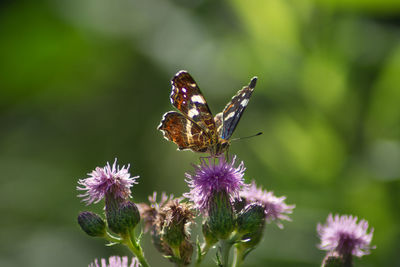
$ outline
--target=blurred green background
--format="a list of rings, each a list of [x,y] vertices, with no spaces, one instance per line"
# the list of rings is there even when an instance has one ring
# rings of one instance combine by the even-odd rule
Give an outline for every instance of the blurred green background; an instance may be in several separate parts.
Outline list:
[[[85,207],[77,197],[76,182],[97,166],[102,166],[117,157],[120,165],[131,163],[131,175],[140,175],[140,183],[133,188],[133,201],[142,202],[155,190],[179,195],[188,190],[183,173],[193,170],[190,164],[198,161],[199,154],[176,151],[176,146],[164,140],[156,128],[164,112],[170,110],[170,78],[181,69],[187,69],[199,84],[214,114],[220,111],[231,97],[255,75],[259,77],[258,85],[233,137],[247,136],[263,130],[263,136],[234,143],[230,151],[246,163],[246,181],[254,180],[279,196],[286,195],[288,204],[296,204],[291,223],[286,221],[284,231],[271,224],[266,227],[264,240],[245,262],[245,266],[318,266],[325,254],[317,249],[316,224],[325,221],[329,213],[352,214],[368,220],[375,230],[372,244],[378,248],[357,262],[355,266],[400,266],[400,219],[400,1],[396,0],[313,0],[249,0],[245,1],[177,0],[85,0],[42,0],[38,1],[2,1],[0,5],[0,230],[0,266],[85,266],[96,258],[128,254],[122,246],[104,247],[104,240],[89,238],[77,227],[76,218],[79,211],[90,209],[101,212],[102,206]],[[157,253],[146,236],[144,240],[145,251],[152,266],[173,266]],[[204,266],[211,266],[214,253],[210,253]]]

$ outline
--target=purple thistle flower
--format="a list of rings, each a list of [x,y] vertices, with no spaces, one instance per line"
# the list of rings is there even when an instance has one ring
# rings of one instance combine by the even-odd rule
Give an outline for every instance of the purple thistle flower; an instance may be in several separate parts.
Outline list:
[[[206,213],[210,197],[216,193],[223,191],[228,194],[232,202],[238,197],[240,189],[244,184],[243,177],[245,169],[243,161],[242,161],[236,169],[235,164],[236,156],[234,156],[231,162],[226,162],[225,157],[213,158],[208,158],[208,163],[205,158],[201,159],[200,165],[194,165],[195,170],[194,174],[185,173],[185,174],[188,179],[186,181],[191,189],[190,192],[184,194],[184,196],[194,202],[195,208],[199,209],[202,213]],[[216,160],[218,160],[218,164],[214,164]]]
[[[342,256],[351,255],[359,257],[370,253],[370,249],[374,249],[375,246],[371,247],[370,243],[372,239],[374,229],[372,227],[369,233],[367,233],[368,227],[368,222],[365,220],[361,220],[357,223],[358,218],[356,217],[345,215],[339,216],[337,213],[334,218],[331,213],[329,214],[326,225],[318,224],[317,229],[321,242],[319,246],[320,249],[338,253]]]
[[[128,265],[128,257],[126,256],[122,257],[116,256],[111,256],[109,259],[109,263],[107,263],[106,259],[101,259],[101,265],[96,258],[94,262],[89,264],[88,267],[140,267],[139,262],[137,258],[133,257],[130,265]]]
[[[128,171],[130,166],[129,164],[125,169],[125,165],[120,168],[117,164],[117,160],[116,158],[112,166],[112,168],[108,162],[106,166],[102,168],[98,167],[90,173],[88,173],[89,177],[84,179],[79,179],[78,184],[82,186],[77,186],[77,190],[88,191],[83,194],[78,195],[78,197],[84,197],[83,201],[88,205],[93,203],[97,203],[104,198],[106,194],[111,194],[117,199],[125,200],[131,197],[131,192],[130,188],[135,184],[137,184],[136,180],[140,176],[131,177]]]
[[[292,221],[286,214],[291,214],[293,209],[295,208],[295,205],[288,205],[283,201],[287,198],[285,196],[279,197],[275,196],[272,191],[263,190],[261,187],[259,189],[256,185],[254,181],[248,187],[244,187],[240,193],[240,197],[244,198],[248,204],[256,202],[263,205],[265,210],[265,217],[267,222],[275,221],[278,227],[282,229],[284,225],[280,222],[284,220],[288,221]]]

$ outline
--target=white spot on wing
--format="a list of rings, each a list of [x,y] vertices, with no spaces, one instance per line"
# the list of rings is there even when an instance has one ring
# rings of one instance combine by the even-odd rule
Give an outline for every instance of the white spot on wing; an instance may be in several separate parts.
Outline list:
[[[230,119],[234,116],[235,112],[233,111],[229,113],[226,117],[227,118],[224,118],[225,121]]]
[[[240,104],[242,107],[246,107],[249,101],[249,99],[243,99]]]
[[[197,111],[195,108],[193,108],[189,110],[188,113],[189,117],[192,118],[198,115],[199,115],[198,109]]]
[[[182,90],[185,94],[187,92],[186,88],[182,88]]]
[[[192,102],[203,104],[205,104],[205,102],[203,98],[199,95],[193,95],[191,98]]]

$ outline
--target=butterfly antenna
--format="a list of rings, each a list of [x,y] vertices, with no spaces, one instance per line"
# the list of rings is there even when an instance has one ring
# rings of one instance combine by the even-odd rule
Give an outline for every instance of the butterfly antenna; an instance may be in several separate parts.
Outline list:
[[[254,137],[264,134],[261,132],[258,133],[250,136],[242,137],[231,139],[231,141],[235,141]]]

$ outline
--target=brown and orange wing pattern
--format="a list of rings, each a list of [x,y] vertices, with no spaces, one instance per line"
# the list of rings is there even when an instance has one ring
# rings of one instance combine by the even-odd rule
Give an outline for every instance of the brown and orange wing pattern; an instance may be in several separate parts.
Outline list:
[[[209,108],[205,99],[196,83],[192,77],[188,72],[184,71],[179,71],[173,78],[171,81],[172,86],[172,90],[170,98],[171,104],[177,108],[184,115],[201,128],[208,137],[212,139],[216,137],[216,129],[214,119]]]
[[[189,149],[196,152],[206,152],[210,145],[210,140],[206,134],[205,136],[203,129],[195,123],[191,121],[183,115],[179,113],[174,111],[169,112],[165,113],[158,128],[160,130],[163,132],[164,138],[175,143],[178,147],[179,150]]]

